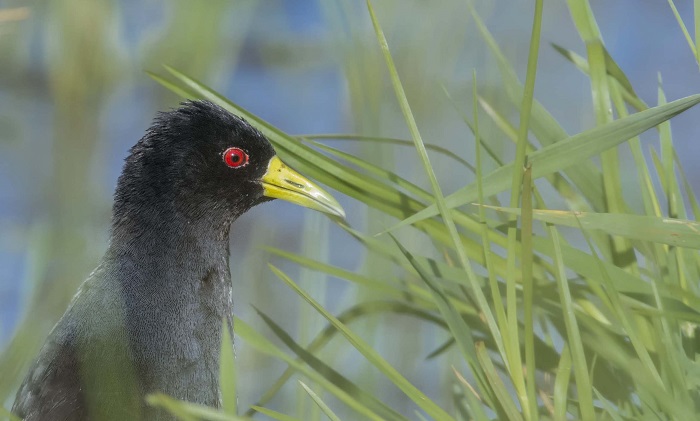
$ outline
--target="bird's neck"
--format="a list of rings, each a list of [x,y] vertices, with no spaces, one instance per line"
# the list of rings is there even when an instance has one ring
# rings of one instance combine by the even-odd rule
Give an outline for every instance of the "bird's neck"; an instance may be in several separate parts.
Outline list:
[[[209,218],[191,219],[179,214],[146,216],[142,213],[135,217],[124,216],[113,228],[109,256],[123,275],[114,277],[120,284],[118,288],[124,302],[125,317],[132,357],[138,370],[141,387],[148,393],[159,391],[178,398],[217,406],[219,397],[218,373],[222,320],[227,320],[232,327],[232,288],[228,264],[229,258],[229,229],[231,221],[224,218]]]
[[[222,215],[204,215],[200,217],[170,210],[165,206],[151,208],[142,208],[137,212],[123,215],[115,214],[113,220],[109,254],[133,265],[133,270],[142,274],[143,280],[134,280],[135,285],[141,282],[160,287],[174,286],[183,282],[198,282],[213,271],[225,271],[228,277],[229,243],[229,230],[233,218]]]

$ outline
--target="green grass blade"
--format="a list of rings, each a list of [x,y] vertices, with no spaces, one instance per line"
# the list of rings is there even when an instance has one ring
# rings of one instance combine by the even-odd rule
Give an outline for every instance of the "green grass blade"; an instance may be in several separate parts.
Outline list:
[[[480,147],[484,149],[491,160],[499,166],[503,165],[501,159],[489,144],[481,136],[476,126],[476,121],[472,122],[467,118],[466,114],[462,111],[457,103],[447,89],[443,85],[443,92],[456,111],[461,117],[463,121],[469,128],[474,135],[476,140],[478,139],[481,146]],[[476,107],[473,110],[478,111]]]
[[[440,312],[443,316],[465,359],[469,364],[478,382],[482,393],[486,394],[485,398],[489,401],[490,391],[477,359],[475,343],[471,332],[471,328],[466,324],[461,316],[452,306],[440,284],[433,279],[430,275],[413,257],[411,253],[407,251],[395,237],[391,236],[397,246],[418,273],[427,286],[433,297],[435,303]]]
[[[639,98],[626,75],[605,49],[606,69],[611,77],[613,77],[618,84],[622,89],[622,94],[625,100],[638,111],[646,110],[649,107]],[[590,74],[590,70],[586,59],[570,50],[564,48],[556,44],[552,44],[553,48],[565,58],[572,63],[581,71],[585,74]]]
[[[485,211],[483,207],[479,207],[479,216],[481,240],[484,251],[484,260],[488,273],[489,286],[491,291],[491,298],[494,304],[494,312],[496,313],[497,329],[503,332],[507,332],[507,320],[504,305],[494,269],[494,265],[492,259],[490,234],[486,221]],[[475,150],[477,166],[477,197],[480,204],[485,203],[483,188],[483,172],[481,160],[481,152],[482,140],[480,134],[477,102],[478,94],[475,71],[472,75],[474,132],[475,138]],[[503,335],[503,349],[501,351],[502,359],[507,360],[505,349],[511,346],[511,341],[509,335]]]
[[[248,344],[262,352],[284,361],[296,370],[315,382],[319,384],[351,408],[368,419],[375,420],[383,420],[380,417],[363,404],[359,402],[350,394],[325,378],[319,373],[303,364],[299,361],[283,352],[249,325],[240,319],[235,319],[236,333],[240,337]]]
[[[508,420],[515,421],[522,421],[523,419],[522,415],[513,401],[513,399],[507,388],[501,379],[498,372],[495,368],[491,359],[483,343],[478,343],[476,346],[478,360],[484,371],[501,407]]]
[[[359,274],[298,255],[274,248],[265,248],[271,253],[296,263],[303,267],[321,271],[329,275],[352,282],[360,286],[371,289],[374,293],[395,299],[409,299],[414,304],[432,311],[435,307],[428,290],[419,285],[413,283],[405,284],[396,279],[374,279]],[[455,278],[448,273],[441,272],[435,260],[419,256],[414,257],[425,267],[431,267],[431,272],[435,277],[438,272],[444,277],[438,278],[444,282],[452,282],[456,284],[463,284],[459,279],[460,274]],[[475,315],[476,311],[473,307],[459,299],[450,297],[453,303],[463,314]]]
[[[439,184],[430,162],[418,128],[409,105],[395,66],[385,37],[372,8],[371,3],[367,0],[367,7],[372,21],[376,36],[383,53],[390,75],[396,96],[422,162],[425,171],[430,181],[436,205],[444,221],[445,226],[455,248],[461,265],[467,273],[468,279],[471,284],[473,293],[475,294],[480,308],[488,322],[491,332],[500,348],[502,348],[501,332],[497,329],[495,320],[490,308],[480,288],[461,239],[458,233],[452,216],[447,207]]]
[[[593,390],[595,394],[598,401],[602,403],[603,408],[613,421],[624,421],[624,418],[620,415],[620,411],[607,399],[603,396],[601,394],[595,387]]]
[[[276,255],[308,268],[321,271],[328,274],[357,284],[394,297],[404,296],[404,294],[410,294],[416,299],[421,299],[428,296],[428,292],[421,290],[418,286],[411,284],[407,286],[400,285],[399,281],[391,278],[375,279],[368,277],[296,254],[267,246],[266,250]],[[436,278],[458,284],[464,284],[463,279],[467,276],[465,272],[441,262],[421,256],[413,257]],[[413,269],[403,258],[398,251],[399,255],[391,253],[383,247],[379,252],[395,261],[401,259],[398,263],[408,269]],[[375,243],[368,247],[376,246]]]
[[[449,337],[448,339],[428,354],[425,358],[426,360],[430,360],[444,354],[448,350],[456,343],[455,339],[453,337]]]
[[[696,220],[700,218],[700,205],[698,202],[692,187],[684,170],[682,166],[679,158],[676,152],[674,150],[674,157],[675,165],[679,168],[679,173],[683,183],[685,193],[689,200],[692,212]]]
[[[248,418],[240,417],[220,412],[216,408],[212,408],[179,400],[163,394],[158,393],[147,396],[146,400],[149,405],[160,407],[175,415],[180,419],[184,421],[197,421],[203,419],[211,421],[240,421],[249,420]]]
[[[686,248],[700,249],[700,223],[694,221],[641,215],[619,214],[577,212],[550,210],[533,210],[533,217],[537,220],[553,224],[572,227],[577,227],[581,226],[585,229],[601,230],[610,234],[632,239],[653,242]],[[506,213],[519,215],[522,210],[507,208],[487,206],[485,207]]]
[[[489,49],[496,58],[502,78],[503,89],[514,106],[519,106],[522,101],[524,88],[519,81],[515,70],[500,49],[481,18],[474,8],[470,4],[470,11],[478,30],[484,38]],[[604,202],[602,201],[599,169],[591,162],[583,161],[565,170],[566,174],[580,190],[594,209],[603,209]],[[567,133],[554,118],[537,100],[533,98],[533,107],[531,111],[531,120],[530,125],[532,132],[540,142],[542,146],[546,147],[569,137]]]
[[[526,382],[522,370],[518,368],[522,361],[520,346],[519,313],[517,306],[516,264],[517,252],[516,244],[518,235],[517,217],[513,215],[508,219],[508,234],[506,293],[507,316],[509,343],[506,353],[511,369],[510,374],[526,420],[538,419],[537,400],[534,394],[534,367],[528,366],[533,375],[528,381],[530,388],[526,387]],[[525,86],[519,109],[520,113],[519,124],[514,163],[512,169],[510,192],[510,207],[516,207],[520,204],[521,196],[521,189],[525,190],[523,180],[528,142],[527,136],[530,129],[530,123],[537,69],[541,32],[543,4],[542,0],[536,0],[529,50]],[[531,256],[531,252],[525,244],[522,252]],[[526,308],[525,313],[526,317],[531,316]],[[532,195],[530,190],[522,194]],[[531,306],[527,301],[527,294],[525,306]],[[529,323],[526,319],[526,330]]]
[[[179,401],[164,394],[153,394],[146,397],[146,401],[149,405],[159,407],[164,409],[182,421],[198,421],[196,417],[188,412],[185,406],[184,402]]]
[[[350,281],[366,288],[369,288],[379,293],[383,293],[389,296],[394,296],[398,297],[408,292],[408,290],[399,285],[396,280],[386,281],[388,280],[376,280],[359,274],[353,271],[351,271],[327,264],[310,258],[273,247],[266,247],[265,250],[275,255],[296,263],[300,266],[319,271],[338,278]]]
[[[395,65],[391,56],[387,42],[383,32],[374,13],[374,11],[369,0],[367,0],[367,6],[374,28],[377,39],[380,46],[387,65],[394,90],[401,110],[403,114],[426,174],[428,177],[432,188],[435,201],[440,212],[445,221],[449,233],[457,249],[462,265],[466,270],[469,266],[468,260],[463,250],[462,243],[457,233],[456,228],[450,214],[447,210],[441,188],[429,160],[426,149],[409,105]]]
[[[425,322],[431,323],[440,328],[447,329],[445,322],[433,314],[406,303],[391,301],[371,301],[358,304],[344,311],[338,316],[338,320],[347,325],[374,315],[378,315],[386,313],[391,313],[411,316]],[[286,338],[290,338],[289,343],[284,343],[298,355],[298,361],[303,361],[313,367],[317,360],[313,355],[320,352],[339,332],[329,323],[309,344],[305,349],[301,348],[287,335],[278,335],[283,342]],[[265,405],[276,395],[296,371],[294,367],[289,366],[273,385],[258,399],[257,405]],[[394,419],[390,415],[384,414],[384,419]],[[250,416],[254,411],[248,410],[245,415]],[[331,373],[320,368],[317,372]]]
[[[557,370],[553,392],[554,410],[554,420],[566,420],[568,416],[566,416],[568,400],[568,391],[572,367],[571,355],[569,346],[565,343],[561,352],[561,356]]]
[[[313,256],[322,261],[328,261],[331,252],[329,230],[330,220],[318,212],[306,212],[303,219],[303,223],[301,243],[301,251],[303,255]],[[298,310],[297,321],[297,331],[296,336],[301,344],[307,344],[313,335],[321,326],[322,322],[313,309],[304,306]],[[303,267],[299,270],[300,285],[316,297],[325,297],[327,293],[327,279],[324,272],[310,270]],[[296,388],[296,404],[298,416],[305,416],[311,421],[320,421],[321,411],[318,406],[310,403],[307,395],[301,388]]]
[[[472,387],[456,369],[452,367],[454,373],[462,387],[467,403],[466,407],[470,413],[463,416],[464,419],[473,419],[479,421],[489,421],[490,419],[486,414],[484,407],[482,403]],[[461,411],[459,415],[463,415]]]
[[[270,409],[258,406],[254,406],[251,408],[258,412],[271,418],[278,421],[303,421],[298,418],[293,417]]]
[[[593,104],[597,125],[605,125],[613,120],[611,97],[606,66],[606,53],[601,35],[589,4],[588,0],[569,0],[568,5],[577,29],[586,46],[589,66]],[[627,206],[624,201],[617,148],[611,148],[601,153],[601,161],[603,173],[603,189],[605,200],[605,211],[615,213],[627,213]],[[620,266],[628,266],[634,263],[633,254],[630,245],[624,238],[609,237],[611,256],[614,262]]]
[[[453,419],[450,415],[429,399],[419,390],[409,382],[393,367],[389,364],[380,356],[378,352],[326,310],[282,272],[274,266],[270,265],[271,270],[293,290],[311,305],[345,336],[346,339],[371,363],[376,367],[412,400],[428,414],[432,417],[439,420],[449,420]]]
[[[533,271],[534,249],[532,243],[533,232],[532,203],[533,190],[530,166],[526,165],[523,182],[522,203],[521,234],[522,249],[521,260],[522,296],[523,306],[524,347],[526,375],[525,380],[527,388],[528,403],[530,404],[529,415],[531,419],[539,419],[537,404],[536,383],[535,371],[536,371],[534,334],[534,309],[533,298],[535,294],[535,287]]]
[[[177,95],[185,99],[192,98],[196,96],[192,91],[185,89],[172,82],[171,82],[155,73],[147,71],[147,75],[160,84]]]
[[[409,140],[376,136],[370,136],[355,134],[336,134],[329,133],[325,134],[307,134],[294,136],[301,141],[321,139],[342,140],[372,141],[384,144],[392,144],[404,146],[415,147],[413,141]],[[428,143],[424,143],[426,149],[439,153],[450,158],[463,165],[471,171],[474,172],[475,170],[474,166],[458,155],[446,148],[439,145]]]
[[[361,168],[368,173],[376,176],[380,182],[384,182],[387,180],[393,182],[396,187],[398,187],[417,198],[424,201],[432,201],[432,195],[423,189],[401,177],[395,173],[373,164],[365,159],[360,158],[332,147],[314,142],[311,142],[311,144],[322,150]]]
[[[678,214],[681,212],[680,199],[680,192],[675,174],[674,165],[674,150],[670,122],[667,121],[659,125],[659,134],[661,142],[661,154],[663,166],[665,183],[663,187],[666,194],[667,202],[667,215],[671,218],[685,217]],[[658,102],[660,106],[666,103],[666,99],[662,85],[661,74],[658,77]]]
[[[591,208],[586,203],[586,199],[581,195],[570,181],[560,174],[555,173],[546,177],[550,183],[567,202],[576,210],[587,210]],[[479,97],[479,103],[481,107],[493,121],[513,142],[517,142],[517,130],[507,120],[504,116],[500,113],[485,99]],[[537,193],[536,203],[540,204],[540,207],[544,207],[544,202]],[[529,144],[527,150],[528,154],[532,153],[535,149],[533,145]],[[479,203],[484,203],[483,201],[479,200]]]
[[[258,314],[277,337],[303,361],[317,372],[326,378],[331,382],[351,395],[359,402],[367,407],[378,415],[383,419],[390,420],[406,420],[400,414],[393,410],[353,383],[298,344],[276,323],[262,311],[255,309]]]
[[[583,234],[589,248],[591,255],[595,258],[600,270],[607,294],[599,293],[599,297],[608,304],[609,309],[617,318],[623,328],[638,356],[643,366],[654,380],[663,385],[663,383],[656,366],[653,362],[647,348],[643,344],[639,337],[647,333],[642,327],[637,328],[638,325],[634,325],[630,319],[628,307],[623,303],[622,298],[618,291],[614,287],[610,274],[606,269],[589,239],[590,238],[579,223],[579,228]],[[651,284],[652,295],[658,304],[658,289],[654,280]]]
[[[691,50],[697,61],[698,61],[698,56],[697,49],[696,45],[691,36],[676,7],[673,0],[668,0],[668,3],[671,8],[678,25],[682,31],[685,38]],[[697,28],[696,30],[696,38],[697,36]],[[697,27],[697,21],[696,23],[696,29]]]
[[[592,387],[588,371],[588,366],[585,355],[577,320],[575,313],[566,275],[566,269],[561,251],[559,235],[557,228],[549,225],[548,229],[554,250],[554,260],[557,268],[556,277],[556,281],[558,286],[564,320],[566,328],[566,339],[571,350],[573,368],[578,394],[579,405],[582,420],[587,421],[592,421],[596,420],[592,396]]]
[[[634,137],[629,142],[629,146],[633,156],[637,172],[637,176],[643,200],[646,215],[661,216],[658,200],[655,193],[648,166],[641,147],[641,142],[639,137]],[[620,117],[624,117],[628,115],[627,108],[621,95],[619,85],[614,85],[611,89],[612,97],[617,111]]]
[[[603,50],[605,57],[605,68],[608,74],[620,84],[621,86],[630,96],[637,97],[637,95],[631,83],[626,75],[609,53],[607,49],[603,45]]]
[[[670,103],[645,110],[602,126],[593,128],[535,152],[529,157],[532,164],[534,179],[562,170],[577,163],[578,161],[592,157],[633,137],[687,110],[700,102],[700,95],[693,95]],[[510,184],[513,164],[511,163],[496,170],[484,178],[484,194],[488,196],[497,194],[507,189]],[[446,197],[445,202],[448,207],[453,208],[473,202],[476,198],[476,186],[472,184]],[[431,205],[390,228],[388,232],[438,215],[437,206]]]
[[[303,382],[299,379],[299,383],[301,386],[323,412],[331,421],[340,421],[340,419],[320,397]]]
[[[510,206],[515,207],[520,203],[520,192],[522,187],[523,173],[522,168],[525,166],[527,146],[528,145],[527,136],[530,128],[529,124],[532,110],[540,42],[543,4],[542,0],[535,1],[535,10],[528,57],[525,87],[521,103],[519,108],[520,114],[515,156],[511,185]],[[509,238],[515,235],[515,229],[509,232]],[[509,253],[513,253],[514,250],[509,249]]]
[[[696,409],[675,398],[663,385],[653,379],[650,372],[640,366],[640,361],[632,357],[609,340],[608,334],[602,331],[599,326],[595,326],[594,340],[599,343],[608,343],[608,347],[599,347],[598,352],[600,356],[614,363],[626,372],[634,381],[635,392],[642,400],[642,408],[652,408],[653,418],[657,419],[661,417],[660,411],[666,411],[672,420],[690,420],[696,417]]]

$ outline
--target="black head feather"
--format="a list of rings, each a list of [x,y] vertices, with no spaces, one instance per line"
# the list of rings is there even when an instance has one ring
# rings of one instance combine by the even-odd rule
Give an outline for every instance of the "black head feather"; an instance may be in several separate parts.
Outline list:
[[[265,198],[259,180],[266,170],[270,159],[275,153],[270,143],[263,134],[243,119],[208,101],[188,101],[176,110],[159,113],[143,138],[131,149],[115,192],[114,223],[115,228],[138,217],[152,218],[169,218],[180,217],[187,221],[206,217],[218,223],[229,223],[253,206],[269,199]],[[224,163],[223,154],[229,147],[238,147],[249,155],[249,164],[239,168],[231,168]]]

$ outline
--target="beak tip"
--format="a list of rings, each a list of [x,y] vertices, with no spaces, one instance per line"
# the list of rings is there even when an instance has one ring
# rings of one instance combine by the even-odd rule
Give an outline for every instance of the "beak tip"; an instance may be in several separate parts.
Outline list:
[[[270,198],[278,198],[312,209],[325,213],[333,217],[345,220],[346,216],[345,212],[340,204],[331,195],[315,184],[286,166],[275,156],[270,161],[267,172],[263,176],[261,180],[263,188],[263,194]]]
[[[338,217],[343,220],[347,219],[346,218],[346,215],[344,210],[342,207],[338,207],[338,208],[334,210],[334,215]]]
[[[337,200],[327,193],[325,191],[322,199],[318,202],[322,204],[322,207],[316,208],[318,210],[329,215],[330,216],[344,220],[346,219],[346,214],[343,208],[337,201]]]

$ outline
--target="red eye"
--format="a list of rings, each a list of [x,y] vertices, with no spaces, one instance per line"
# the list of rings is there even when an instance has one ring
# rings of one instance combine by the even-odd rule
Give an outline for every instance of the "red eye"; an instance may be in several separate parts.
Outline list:
[[[238,168],[244,166],[248,164],[249,158],[247,154],[240,148],[233,147],[229,148],[224,152],[223,157],[224,162],[231,168]]]

